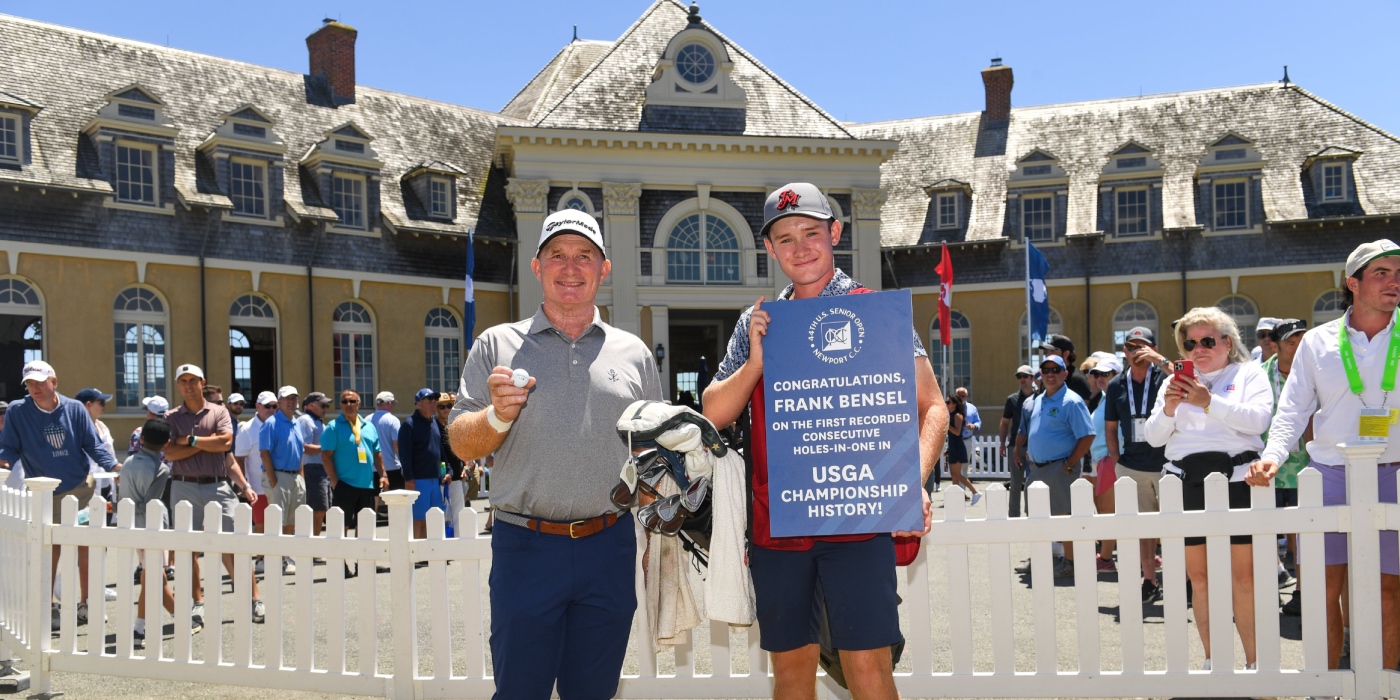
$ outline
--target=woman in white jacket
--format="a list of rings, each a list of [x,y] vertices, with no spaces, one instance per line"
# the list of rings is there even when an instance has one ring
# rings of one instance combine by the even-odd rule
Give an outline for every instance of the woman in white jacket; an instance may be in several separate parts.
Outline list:
[[[1228,476],[1229,506],[1233,509],[1250,507],[1250,488],[1243,480],[1249,464],[1257,460],[1264,445],[1262,435],[1268,430],[1272,409],[1272,392],[1267,378],[1257,365],[1250,363],[1250,352],[1241,342],[1237,325],[1231,317],[1216,307],[1192,309],[1175,324],[1175,337],[1181,356],[1195,364],[1192,376],[1174,374],[1161,393],[1146,426],[1147,441],[1154,446],[1166,446],[1167,468],[1182,478],[1184,510],[1205,510],[1204,479],[1213,472]],[[1234,621],[1245,652],[1247,668],[1253,668],[1256,660],[1252,549],[1250,535],[1231,536],[1231,569]],[[1186,537],[1186,567],[1194,594],[1193,607],[1206,658],[1205,668],[1210,669],[1209,600],[1205,537]]]

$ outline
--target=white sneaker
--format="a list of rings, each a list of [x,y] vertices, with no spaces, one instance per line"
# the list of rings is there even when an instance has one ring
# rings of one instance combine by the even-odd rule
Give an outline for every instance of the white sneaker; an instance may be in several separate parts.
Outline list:
[[[976,506],[982,498],[982,494],[979,492],[973,494],[971,498],[970,505]]]
[[[1205,671],[1211,671],[1211,659],[1207,658],[1204,662],[1203,669]]]
[[[296,567],[290,558],[284,557],[283,561],[282,572],[285,575],[291,575],[296,573]]]

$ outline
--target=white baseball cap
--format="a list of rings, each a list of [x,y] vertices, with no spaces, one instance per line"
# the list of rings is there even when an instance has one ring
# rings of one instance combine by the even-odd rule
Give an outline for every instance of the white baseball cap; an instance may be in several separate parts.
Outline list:
[[[178,366],[175,373],[177,381],[182,376],[187,374],[197,377],[201,379],[205,379],[205,375],[200,367],[192,364],[185,364]]]
[[[277,397],[272,391],[261,391],[257,397],[257,405],[264,406],[270,403],[274,403],[277,401]]]
[[[278,398],[294,397],[299,395],[298,390],[293,386],[288,385],[280,388],[277,394]]]
[[[1381,239],[1376,241],[1365,243],[1359,246],[1351,253],[1346,262],[1345,272],[1348,277],[1352,276],[1358,271],[1365,268],[1370,262],[1379,257],[1394,255],[1400,255],[1400,246],[1387,239]]]
[[[1115,355],[1101,360],[1096,364],[1092,371],[1102,373],[1114,372],[1121,373],[1123,370],[1122,364]]]
[[[383,391],[376,395],[375,400],[376,404],[392,403],[397,401],[394,394],[388,391]]]
[[[158,396],[153,396],[142,399],[143,406],[150,412],[154,414],[164,414],[169,408],[169,403],[165,398]]]
[[[549,240],[561,234],[570,233],[581,235],[597,246],[606,259],[606,253],[600,228],[595,218],[585,212],[572,209],[563,209],[547,217],[542,227],[540,241],[537,250],[537,256]]]
[[[56,377],[56,373],[51,365],[41,360],[34,360],[24,365],[22,382],[33,380],[42,382],[50,378]]]
[[[235,392],[229,396],[226,400],[226,404],[241,403],[246,403],[246,398],[240,393]]]

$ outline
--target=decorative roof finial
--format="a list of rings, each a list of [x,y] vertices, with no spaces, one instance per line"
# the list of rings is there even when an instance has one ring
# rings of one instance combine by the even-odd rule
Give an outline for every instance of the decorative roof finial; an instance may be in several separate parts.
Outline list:
[[[572,41],[576,42],[578,41],[578,37],[577,24],[573,24],[573,37]]]
[[[1290,85],[1290,80],[1288,72],[1288,67],[1286,64],[1284,67],[1284,75],[1281,82],[1286,87]]]
[[[695,25],[701,23],[700,8],[696,2],[692,2],[689,8],[689,13],[688,24]]]

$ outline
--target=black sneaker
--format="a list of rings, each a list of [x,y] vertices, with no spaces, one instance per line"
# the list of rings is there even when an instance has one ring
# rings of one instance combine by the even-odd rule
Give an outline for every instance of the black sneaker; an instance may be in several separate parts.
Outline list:
[[[133,647],[136,649],[145,649],[145,634],[143,631],[133,630]]]
[[[1295,589],[1292,593],[1290,599],[1280,608],[1285,615],[1301,617],[1301,598],[1300,591]]]
[[[1143,604],[1149,604],[1161,601],[1163,596],[1161,586],[1155,583],[1144,579],[1141,586]]]

